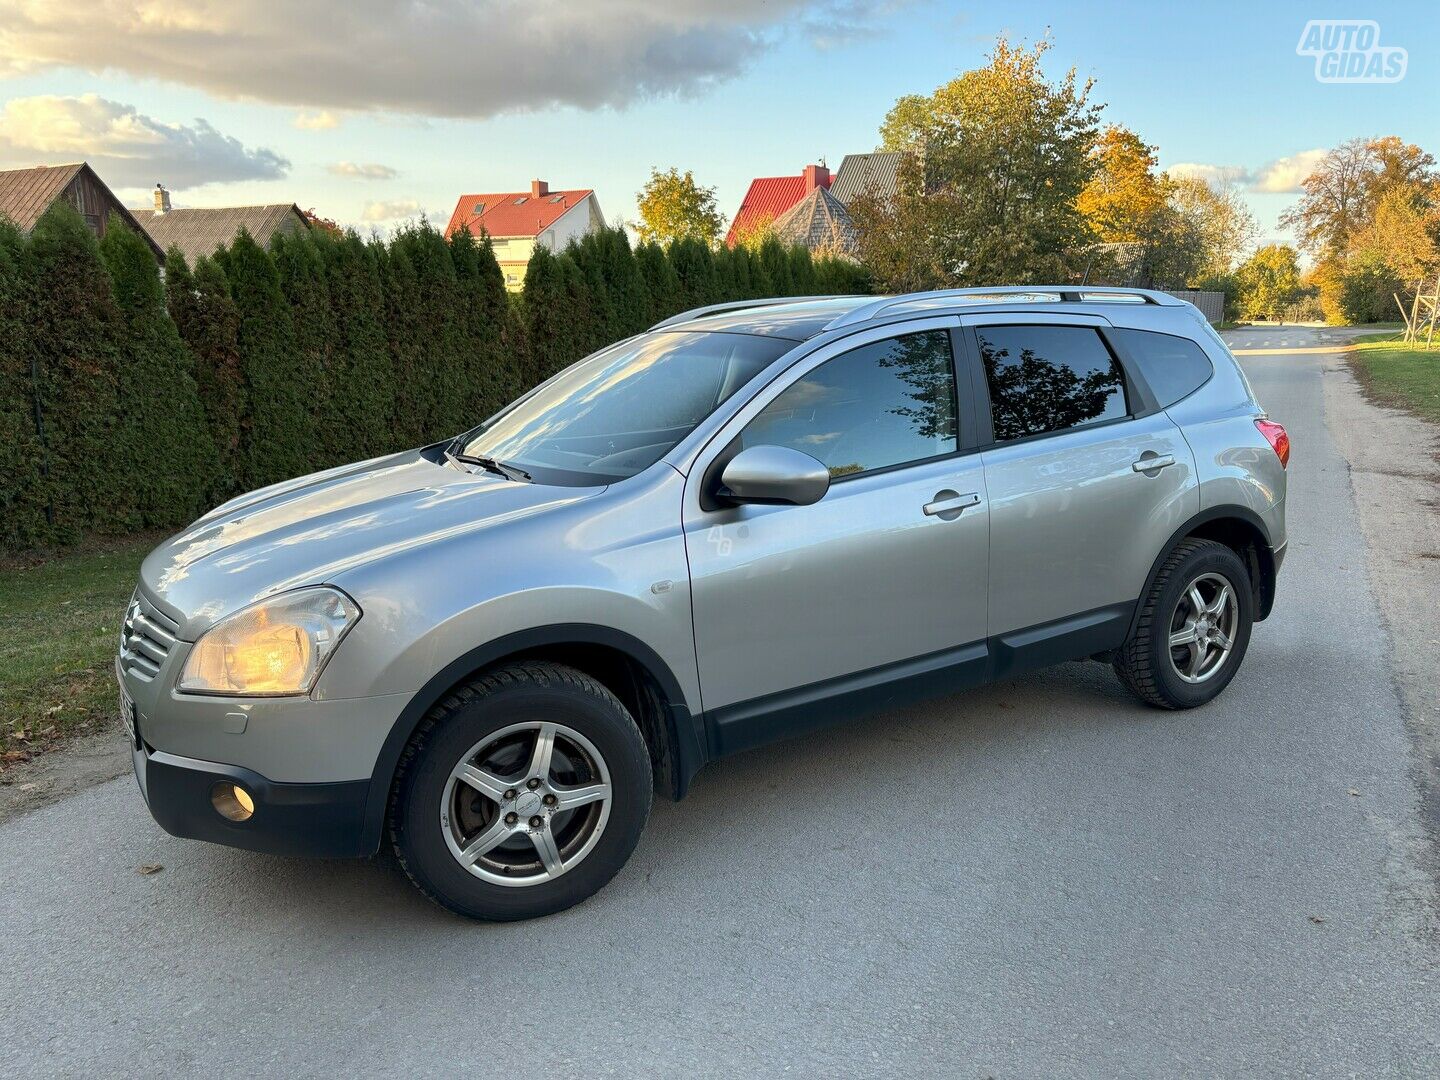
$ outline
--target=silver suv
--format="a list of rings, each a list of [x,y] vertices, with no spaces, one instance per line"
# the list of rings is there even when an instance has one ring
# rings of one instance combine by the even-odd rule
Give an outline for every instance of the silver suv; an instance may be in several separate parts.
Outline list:
[[[150,554],[124,624],[117,667],[138,781],[154,818],[173,834],[277,853],[363,857],[388,843],[415,884],[441,904],[469,916],[508,920],[559,911],[591,895],[619,871],[636,845],[655,791],[679,799],[705,763],[858,716],[1076,658],[1106,661],[1144,702],[1173,710],[1207,703],[1235,677],[1255,622],[1270,613],[1285,545],[1286,433],[1264,415],[1233,357],[1193,306],[1160,293],[1061,287],[743,302],[687,312],[575,364],[467,433],[435,445],[278,484],[223,504]]]

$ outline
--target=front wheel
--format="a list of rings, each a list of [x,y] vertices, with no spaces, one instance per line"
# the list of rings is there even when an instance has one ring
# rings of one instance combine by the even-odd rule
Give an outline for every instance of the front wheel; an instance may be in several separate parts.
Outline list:
[[[401,864],[416,886],[446,908],[476,919],[513,920],[549,914],[579,903],[607,883],[629,859],[648,816],[652,790],[650,755],[632,716],[604,686],[579,671],[556,664],[529,662],[512,665],[479,677],[448,695],[424,720],[402,758],[389,814],[392,843]]]
[[[1253,590],[1245,565],[1231,548],[1214,541],[1191,539],[1182,542],[1166,559],[1142,602],[1136,631],[1115,654],[1114,667],[1121,680],[1141,699],[1158,707],[1176,709],[1196,707],[1217,697],[1235,675],[1247,649],[1254,617]]]

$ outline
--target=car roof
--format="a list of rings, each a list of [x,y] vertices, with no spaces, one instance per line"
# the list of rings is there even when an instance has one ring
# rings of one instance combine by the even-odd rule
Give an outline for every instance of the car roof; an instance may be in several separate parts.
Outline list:
[[[804,341],[822,332],[833,320],[875,300],[873,296],[855,295],[849,296],[798,299],[793,301],[781,298],[750,306],[726,308],[709,314],[703,309],[693,317],[682,321],[668,320],[656,328],[702,331],[744,333]]]
[[[683,312],[656,325],[651,329],[743,333],[784,338],[802,342],[831,329],[902,318],[1001,309],[1110,315],[1117,308],[1145,314],[1144,323],[1163,313],[1180,313],[1192,305],[1171,295],[1151,290],[1066,285],[956,289],[886,296],[864,295],[776,298],[718,304]]]

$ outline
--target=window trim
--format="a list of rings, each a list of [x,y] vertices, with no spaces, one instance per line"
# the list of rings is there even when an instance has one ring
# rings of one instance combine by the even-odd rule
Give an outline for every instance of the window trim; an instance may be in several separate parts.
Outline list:
[[[712,496],[720,473],[738,451],[739,435],[765,407],[788,388],[830,360],[869,345],[912,334],[940,331],[946,332],[950,342],[953,385],[957,403],[957,449],[948,453],[831,478],[831,487],[856,478],[875,476],[974,454],[981,449],[976,421],[980,415],[972,396],[968,403],[960,397],[965,361],[960,353],[960,319],[954,314],[882,324],[834,339],[796,357],[792,364],[774,373],[770,381],[759,387],[723,421],[695,452],[687,474],[696,493],[686,501],[704,513],[735,509],[728,504],[717,503]]]
[[[965,346],[965,361],[968,366],[977,415],[978,449],[983,450],[1020,445],[1062,436],[1072,432],[1099,429],[1143,418],[1160,411],[1150,387],[1137,379],[1132,364],[1107,331],[1115,329],[1108,320],[1093,316],[1039,315],[1028,317],[1022,314],[996,315],[962,318],[961,330]],[[1088,329],[1095,332],[1121,373],[1127,411],[1124,415],[1007,440],[995,440],[991,396],[978,342],[978,330],[985,327],[1030,327]]]

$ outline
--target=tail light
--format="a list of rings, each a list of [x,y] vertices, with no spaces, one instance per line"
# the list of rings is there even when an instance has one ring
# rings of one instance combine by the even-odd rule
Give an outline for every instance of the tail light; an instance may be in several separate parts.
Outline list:
[[[1267,419],[1257,419],[1254,424],[1269,443],[1276,454],[1283,468],[1287,467],[1290,456],[1290,439],[1283,426]]]

